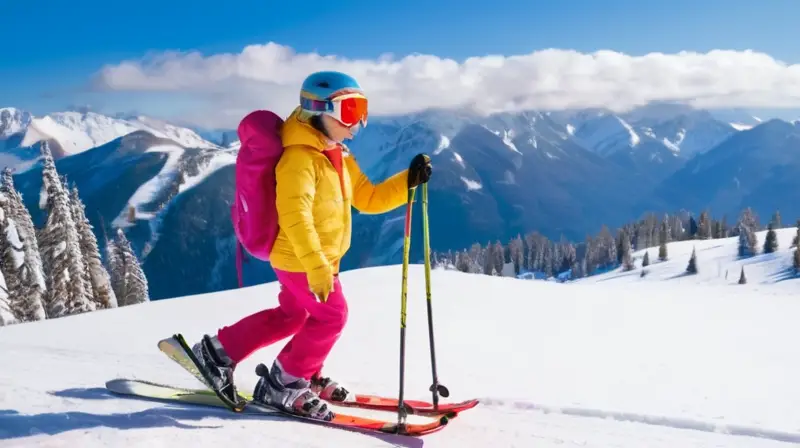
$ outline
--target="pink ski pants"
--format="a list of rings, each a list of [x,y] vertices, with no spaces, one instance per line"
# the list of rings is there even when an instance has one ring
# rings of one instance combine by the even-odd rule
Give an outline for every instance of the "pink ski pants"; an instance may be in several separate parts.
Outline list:
[[[275,269],[280,286],[278,307],[264,310],[245,317],[234,324],[219,329],[217,336],[228,355],[234,362],[239,363],[257,350],[290,336],[293,336],[278,355],[278,360],[287,374],[308,379],[315,373],[320,371],[325,360],[335,343],[339,338],[347,320],[348,308],[338,277],[334,276],[334,288],[325,303],[319,302],[314,294],[310,291],[305,273],[297,272],[288,272]]]

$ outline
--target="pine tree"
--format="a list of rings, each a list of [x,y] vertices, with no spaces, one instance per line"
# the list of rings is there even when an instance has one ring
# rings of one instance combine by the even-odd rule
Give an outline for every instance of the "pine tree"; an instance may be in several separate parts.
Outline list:
[[[772,218],[771,222],[774,228],[782,228],[782,218],[779,210],[776,210],[772,217]]]
[[[19,322],[12,311],[9,301],[10,296],[2,270],[0,270],[0,327],[19,323]]]
[[[96,308],[100,308],[94,299],[94,292],[89,271],[88,260],[86,260],[82,245],[82,236],[80,231],[79,220],[80,217],[73,202],[73,197],[70,193],[70,189],[65,176],[62,181],[64,191],[68,194],[69,200],[69,207],[72,219],[75,225],[75,234],[77,238],[77,243],[83,263],[82,270],[80,273],[80,280],[83,284],[82,288],[86,295],[86,300],[91,301]]]
[[[718,238],[727,238],[732,235],[730,235],[730,231],[727,220],[727,215],[724,215],[720,223],[720,228],[718,233]]]
[[[667,244],[669,241],[669,228],[666,220],[664,220],[661,225],[661,229],[659,237],[659,252],[658,259],[661,261],[666,261],[668,258]]]
[[[8,238],[12,238],[16,247],[22,247],[22,265],[16,268],[15,279],[18,283],[15,287],[15,294],[19,299],[20,305],[23,310],[24,320],[29,321],[42,320],[47,318],[44,306],[46,287],[45,277],[38,245],[36,231],[29,212],[20,195],[15,188],[11,171],[8,167],[2,171],[2,182],[0,186],[0,193],[8,200],[4,207],[9,223],[8,230],[12,233],[3,233]],[[13,227],[9,225],[13,222]]]
[[[775,252],[778,248],[778,242],[776,233],[773,227],[772,221],[768,226],[768,232],[767,232],[764,244],[763,251],[766,254]]]
[[[455,265],[457,270],[461,272],[468,273],[470,272],[470,268],[473,262],[470,260],[468,252],[464,250],[456,254],[456,260]]]
[[[686,270],[687,273],[692,274],[696,274],[698,273],[697,264],[696,253],[694,247],[688,264]]]
[[[560,252],[562,260],[561,268],[561,272],[564,272],[575,269],[578,263],[577,254],[577,250],[575,246],[564,238],[561,244],[562,247]]]
[[[800,220],[797,220],[796,227],[796,233],[792,241],[791,247],[795,247],[798,246],[798,241],[800,241]]]
[[[109,256],[117,266],[111,270],[112,283],[117,298],[118,306],[126,306],[145,302],[149,301],[148,283],[143,271],[130,243],[126,237],[122,229],[118,227],[115,241],[111,250],[114,254],[113,258]]]
[[[522,238],[519,234],[516,238],[512,239],[509,243],[510,256],[512,261],[514,265],[514,269],[515,275],[519,275],[523,267],[524,259],[524,246]]]
[[[698,232],[699,232],[698,227],[698,225],[694,217],[690,217],[689,220],[689,227],[688,232],[687,239],[694,239],[698,237],[699,237]]]
[[[45,313],[41,300],[30,300],[38,297],[28,294],[30,285],[27,281],[27,268],[25,264],[25,248],[18,232],[18,227],[12,216],[10,201],[4,193],[0,192],[0,265],[3,271],[7,298],[7,305],[17,321],[22,322],[35,321],[45,319]]]
[[[738,281],[738,284],[746,284],[747,282],[746,276],[745,275],[744,268],[742,265],[741,270],[741,272],[740,277]]]
[[[748,206],[742,213],[737,227],[739,236],[739,240],[738,253],[740,257],[744,257],[751,256],[756,254],[757,238],[755,233],[758,226],[757,219]]]
[[[622,256],[622,261],[623,271],[630,271],[634,269],[634,265],[632,256],[631,251],[631,244],[626,231],[623,230],[621,233],[621,240],[622,244],[621,248]]]
[[[492,247],[491,245],[492,255],[492,259],[494,266],[494,270],[499,274],[497,275],[502,275],[503,269],[505,262],[505,249],[500,241],[496,241]]]
[[[698,228],[697,239],[708,239],[712,238],[713,234],[715,233],[712,229],[712,221],[710,218],[708,211],[702,211],[699,218]]]
[[[793,264],[795,271],[796,274],[800,273],[800,248],[796,248],[794,251],[793,258]]]
[[[96,304],[97,308],[117,308],[117,300],[112,287],[109,274],[103,265],[96,237],[93,232],[91,225],[85,214],[85,207],[81,199],[77,188],[73,187],[71,191],[71,203],[73,215],[76,225],[81,252],[85,263],[84,268],[91,292],[90,297]]]
[[[40,204],[46,208],[48,216],[44,228],[39,232],[38,241],[42,255],[47,289],[45,307],[48,317],[58,317],[95,310],[94,302],[88,300],[83,281],[74,281],[81,278],[84,271],[84,265],[79,246],[77,232],[73,219],[68,196],[58,175],[53,159],[46,142],[42,144],[43,168],[43,183]]]
[[[646,251],[642,261],[642,267],[650,266],[648,265],[650,264],[649,257],[649,251]]]

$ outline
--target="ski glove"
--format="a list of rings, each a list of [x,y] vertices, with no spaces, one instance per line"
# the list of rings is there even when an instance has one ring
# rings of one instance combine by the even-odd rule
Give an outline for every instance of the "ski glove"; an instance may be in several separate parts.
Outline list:
[[[330,265],[326,264],[307,273],[307,278],[310,290],[317,297],[320,302],[326,302],[329,295],[333,290],[334,286],[334,279],[332,270]]]
[[[431,160],[430,157],[421,153],[415,156],[410,163],[408,175],[408,189],[414,188],[421,184],[429,182],[432,172]]]

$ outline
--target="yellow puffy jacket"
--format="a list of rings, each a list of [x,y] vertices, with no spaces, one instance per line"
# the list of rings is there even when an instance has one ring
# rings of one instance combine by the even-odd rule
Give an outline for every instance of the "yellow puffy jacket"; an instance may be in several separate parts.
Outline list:
[[[330,146],[326,137],[309,124],[298,119],[299,107],[287,119],[282,129],[283,154],[276,167],[276,204],[280,229],[270,257],[270,263],[274,268],[291,272],[309,272],[329,265],[334,273],[338,272],[340,261],[350,247],[351,241],[351,205],[363,213],[377,214],[390,211],[406,203],[408,170],[398,173],[378,185],[374,185],[360,169],[352,154],[344,150],[341,179],[333,164],[323,152]]]

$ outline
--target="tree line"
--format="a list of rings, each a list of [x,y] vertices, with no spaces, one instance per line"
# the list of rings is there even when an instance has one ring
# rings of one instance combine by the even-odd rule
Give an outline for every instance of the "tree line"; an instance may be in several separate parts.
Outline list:
[[[673,214],[666,214],[659,218],[655,213],[648,213],[638,220],[625,224],[612,233],[608,226],[603,225],[597,235],[587,235],[584,241],[577,243],[562,238],[558,241],[553,241],[536,231],[524,235],[518,235],[505,244],[498,241],[481,244],[475,242],[470,248],[457,251],[431,252],[432,266],[472,273],[494,275],[516,275],[527,273],[543,278],[555,277],[564,280],[578,279],[621,267],[626,272],[634,269],[632,253],[639,250],[658,247],[656,256],[659,261],[669,260],[668,242],[676,241],[718,239],[738,236],[738,256],[746,257],[778,250],[777,236],[774,229],[782,226],[780,211],[776,211],[767,225],[768,230],[762,247],[758,246],[756,232],[763,230],[757,215],[749,207],[742,210],[736,223],[730,226],[725,215],[720,219],[714,219],[708,211],[701,212],[698,218],[685,211]],[[687,266],[687,274],[697,273],[696,255],[693,251]],[[794,250],[794,273],[800,273],[800,251]],[[642,261],[643,268],[651,264],[649,251],[644,254]],[[797,221],[798,234],[800,237],[800,220]],[[796,247],[798,235],[791,246]]]
[[[112,240],[104,233],[106,260],[103,262],[93,228],[86,216],[84,205],[75,186],[70,188],[65,179],[58,174],[48,143],[43,142],[41,148],[43,167],[39,207],[46,212],[47,218],[42,228],[35,228],[31,216],[14,184],[11,169],[3,169],[0,185],[0,326],[61,317],[74,314],[135,304],[149,301],[148,283],[138,259],[122,229],[117,230]]]

